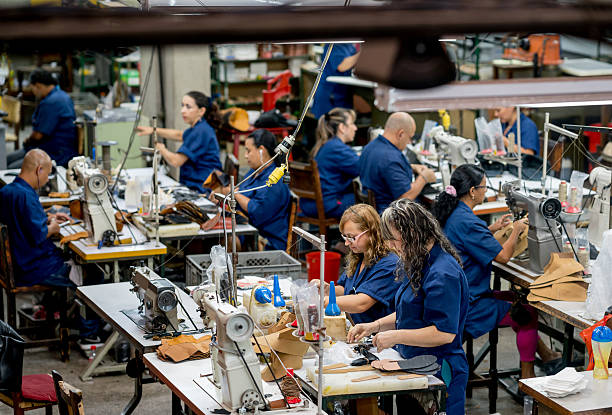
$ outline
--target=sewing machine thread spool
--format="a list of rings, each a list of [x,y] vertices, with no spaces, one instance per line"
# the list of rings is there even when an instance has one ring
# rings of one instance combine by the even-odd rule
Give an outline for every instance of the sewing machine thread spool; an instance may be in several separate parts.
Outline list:
[[[117,144],[115,141],[105,141],[103,142],[99,142],[99,144],[102,148],[102,169],[104,173],[109,174],[111,169],[111,153],[110,155],[111,146]]]
[[[572,246],[570,241],[566,241],[563,246],[563,252],[572,253],[573,253]]]
[[[579,247],[579,248],[577,252],[577,257],[578,261],[585,269],[588,267],[589,263],[589,249],[588,251],[586,247]]]
[[[572,187],[571,186],[569,195],[568,206],[571,208],[578,208],[578,204],[577,200],[578,194],[578,190],[576,187]]]
[[[563,203],[562,204],[566,202],[567,200],[567,182],[563,181],[562,180],[559,184],[559,186],[558,193],[559,191],[558,197],[559,201]]]
[[[151,200],[151,196],[149,192],[143,192],[141,195],[142,210],[142,214],[145,215],[149,215],[150,213]]]

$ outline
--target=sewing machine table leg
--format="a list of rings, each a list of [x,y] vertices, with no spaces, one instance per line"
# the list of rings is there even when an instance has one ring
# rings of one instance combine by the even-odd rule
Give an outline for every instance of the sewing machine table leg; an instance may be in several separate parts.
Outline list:
[[[132,413],[135,409],[139,403],[142,396],[143,372],[145,364],[141,363],[142,367],[142,370],[138,369],[136,371],[136,375],[134,379],[134,383],[135,387],[133,396],[121,413],[121,415],[128,415]],[[142,355],[137,349],[135,352],[135,357],[138,361],[142,362]]]
[[[184,414],[181,401],[179,397],[174,393],[172,393],[172,415],[182,415]]]
[[[114,331],[104,344],[104,346],[97,352],[95,357],[80,376],[81,381],[89,381],[93,379],[92,375],[107,372],[121,370],[125,370],[125,364],[110,365],[109,367],[98,367],[103,360],[106,356],[110,349],[112,348],[119,337],[119,333],[116,331]]]

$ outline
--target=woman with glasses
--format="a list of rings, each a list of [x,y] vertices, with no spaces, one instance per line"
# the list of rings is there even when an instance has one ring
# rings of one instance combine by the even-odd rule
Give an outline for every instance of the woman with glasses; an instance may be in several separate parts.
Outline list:
[[[393,201],[382,214],[382,235],[393,250],[399,253],[402,267],[401,284],[395,296],[395,312],[370,323],[356,325],[348,334],[347,342],[352,342],[374,333],[373,344],[379,351],[393,347],[406,359],[425,354],[436,356],[441,368],[437,375],[445,381],[448,394],[446,405],[447,415],[465,414],[465,393],[468,377],[468,364],[462,345],[462,334],[469,303],[469,286],[465,275],[461,268],[459,257],[441,230],[437,221],[424,207],[407,199]],[[402,408],[406,408],[407,403],[402,402]]]
[[[341,311],[348,313],[355,324],[370,322],[394,312],[394,300],[399,284],[395,279],[395,272],[399,258],[389,250],[382,238],[380,219],[375,209],[365,204],[358,204],[348,208],[342,216],[339,227],[346,245],[350,250],[346,258],[346,269],[339,279],[335,288],[337,303]]]
[[[511,258],[520,234],[528,226],[521,220],[514,222],[512,233],[503,246],[494,238],[493,233],[510,223],[511,214],[504,215],[489,227],[473,213],[473,208],[484,202],[486,189],[486,179],[484,170],[474,165],[466,164],[456,168],[451,177],[450,184],[438,197],[431,211],[442,226],[447,237],[461,256],[464,271],[469,281],[471,303],[464,331],[475,339],[499,326],[511,326],[517,334],[517,345],[520,355],[522,378],[535,377],[534,366],[536,348],[545,362],[557,357],[538,339],[536,310],[529,306],[515,306],[515,312],[510,313],[511,303],[502,299],[513,300],[512,292],[493,292],[490,287],[492,260],[506,264]]]
[[[317,162],[321,185],[325,213],[326,217],[340,218],[347,208],[355,203],[352,185],[352,180],[359,175],[359,158],[357,154],[349,145],[354,139],[357,128],[355,124],[356,115],[353,110],[341,108],[334,108],[319,118],[316,134],[317,140],[310,156]],[[317,206],[313,199],[304,199],[300,203],[303,213],[308,216],[317,216]]]

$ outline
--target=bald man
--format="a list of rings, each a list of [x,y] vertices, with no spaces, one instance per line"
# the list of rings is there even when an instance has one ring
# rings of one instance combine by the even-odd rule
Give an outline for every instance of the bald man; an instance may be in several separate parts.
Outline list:
[[[59,222],[69,219],[67,215],[60,213],[48,216],[44,211],[39,199],[37,191],[48,182],[48,177],[51,171],[52,165],[51,159],[43,150],[33,149],[26,153],[20,173],[13,182],[0,189],[0,221],[8,227],[11,248],[16,279],[16,285],[25,286],[40,284],[58,286],[74,286],[68,278],[69,268],[63,261],[60,250],[51,242],[50,237],[59,232]]]
[[[430,169],[421,165],[411,165],[402,152],[411,141],[416,129],[415,120],[406,112],[397,112],[390,115],[385,125],[384,132],[366,146],[363,151],[360,158],[360,179],[364,189],[371,189],[374,193],[378,212],[381,213],[394,200],[404,198],[414,200],[418,197],[424,186],[428,183],[436,181],[435,173]],[[413,171],[419,175],[413,182]]]

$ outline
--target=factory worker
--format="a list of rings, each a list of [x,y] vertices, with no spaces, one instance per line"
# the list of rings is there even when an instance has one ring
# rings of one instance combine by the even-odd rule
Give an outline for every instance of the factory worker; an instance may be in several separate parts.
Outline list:
[[[371,322],[395,312],[395,296],[400,284],[396,281],[395,274],[399,258],[396,254],[390,251],[382,237],[380,218],[374,208],[365,204],[358,204],[347,209],[342,216],[339,227],[343,238],[350,250],[346,257],[346,269],[335,286],[336,300],[340,310],[349,314],[355,324]],[[313,284],[318,285],[320,280],[313,280]],[[326,292],[330,288],[326,283]]]
[[[356,115],[353,110],[341,108],[335,108],[319,118],[317,130],[317,141],[311,153],[318,166],[325,213],[326,217],[340,218],[347,208],[355,203],[352,180],[359,175],[359,158],[354,150],[347,144],[353,141],[357,128],[355,124]],[[311,199],[305,199],[300,202],[302,211],[306,216],[317,217],[317,210],[316,203]]]
[[[317,89],[314,97],[311,111],[317,119],[332,109],[337,107],[348,108],[353,108],[353,94],[350,86],[326,81],[328,76],[343,76],[350,77],[352,68],[355,66],[359,57],[359,52],[354,44],[346,43],[342,44],[334,44],[328,61],[324,69]],[[325,56],[330,45],[325,44],[322,56]]]
[[[528,226],[521,220],[514,222],[512,233],[503,246],[491,234],[510,223],[511,214],[503,216],[489,227],[473,213],[473,208],[484,201],[486,189],[486,181],[484,170],[475,165],[465,164],[456,169],[451,176],[450,185],[438,197],[431,211],[442,226],[447,237],[460,255],[469,284],[470,294],[470,306],[464,331],[474,338],[479,337],[498,326],[511,326],[517,334],[516,340],[521,362],[521,374],[522,378],[535,377],[534,364],[536,348],[545,362],[560,357],[551,352],[542,341],[538,341],[536,310],[528,305],[517,305],[517,313],[510,313],[511,303],[500,298],[512,301],[514,296],[512,292],[493,292],[490,287],[492,260],[505,263],[511,259],[519,234]]]
[[[181,142],[182,144],[176,153],[169,150],[159,141],[156,146],[167,163],[174,167],[180,167],[180,177],[179,182],[189,188],[202,193],[209,192],[202,187],[203,183],[214,169],[222,170],[222,166],[219,157],[219,146],[215,132],[209,123],[216,118],[217,106],[204,94],[197,91],[190,91],[182,98],[181,107],[181,113],[183,120],[191,127],[184,131],[162,128],[157,128],[158,137]],[[153,133],[153,127],[140,126],[138,135],[149,135]]]
[[[252,191],[246,190],[265,185],[268,178],[277,165],[273,162],[242,184],[238,190],[245,193],[236,193],[235,197],[240,211],[246,214],[251,225],[258,229],[259,235],[267,240],[265,250],[287,250],[290,195],[289,187],[282,180],[268,187]],[[245,156],[251,170],[247,173],[247,177],[264,164],[271,159],[277,144],[275,136],[269,130],[259,129],[250,134],[245,141]],[[223,193],[228,195],[230,188],[225,186]]]
[[[352,342],[374,333],[373,344],[379,351],[393,347],[406,359],[425,354],[435,355],[442,369],[437,375],[443,379],[447,387],[446,412],[450,415],[464,414],[465,394],[468,377],[468,364],[462,345],[462,334],[469,303],[469,289],[467,279],[461,268],[459,257],[442,232],[436,219],[421,205],[406,199],[402,199],[393,202],[382,214],[383,237],[400,256],[402,269],[400,286],[395,297],[395,312],[374,322],[358,325],[350,330],[347,341]]]
[[[402,152],[410,142],[416,128],[414,120],[410,115],[404,112],[398,112],[390,115],[385,125],[384,132],[365,147],[360,158],[360,177],[363,188],[372,190],[375,196],[377,209],[380,214],[393,200],[405,198],[415,200],[427,183],[432,183],[436,181],[435,173],[430,169],[422,165],[410,164]],[[413,183],[413,170],[418,176]]]
[[[522,112],[520,114],[521,142],[521,153],[538,156],[540,152],[540,144],[538,130],[536,124]],[[518,146],[517,119],[516,107],[501,107],[494,110],[495,117],[499,118],[502,124],[502,129],[505,147],[509,147],[509,141],[508,137],[511,133],[514,134],[514,141]]]
[[[36,148],[43,150],[59,165],[66,167],[69,160],[78,155],[77,131],[74,123],[76,116],[73,102],[69,95],[57,86],[58,82],[51,73],[41,69],[36,69],[30,75],[30,85],[38,103],[32,117],[32,133],[24,142],[23,148],[12,153],[7,156],[7,165],[9,169],[21,167],[25,154],[30,150]]]

